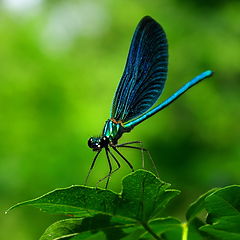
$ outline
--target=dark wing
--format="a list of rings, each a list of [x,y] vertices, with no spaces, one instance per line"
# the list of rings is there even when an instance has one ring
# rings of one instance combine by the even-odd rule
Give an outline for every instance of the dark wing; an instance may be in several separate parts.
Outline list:
[[[167,77],[168,59],[168,49],[166,36],[164,31],[158,23],[150,17],[146,15],[139,23],[135,31],[131,44],[124,72],[116,91],[112,106],[111,117],[119,121],[126,122],[137,117],[147,111],[158,99],[163,89]]]

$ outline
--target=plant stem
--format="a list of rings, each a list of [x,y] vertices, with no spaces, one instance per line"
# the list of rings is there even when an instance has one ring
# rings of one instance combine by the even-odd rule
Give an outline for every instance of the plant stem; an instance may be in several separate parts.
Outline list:
[[[188,227],[187,223],[182,223],[183,232],[182,236],[182,240],[187,240],[188,236]]]
[[[162,240],[162,238],[155,233],[150,227],[147,223],[143,222],[141,222],[142,225],[147,232],[149,232],[149,234],[151,234],[154,238],[158,240]]]

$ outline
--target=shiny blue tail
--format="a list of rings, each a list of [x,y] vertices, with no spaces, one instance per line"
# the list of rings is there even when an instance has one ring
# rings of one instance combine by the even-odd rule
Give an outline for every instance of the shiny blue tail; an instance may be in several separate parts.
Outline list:
[[[160,104],[154,108],[142,115],[138,118],[125,124],[125,128],[130,128],[130,129],[134,128],[134,127],[150,117],[160,111],[166,107],[174,101],[189,89],[204,79],[212,76],[213,74],[214,73],[210,70],[207,70],[194,78],[187,83],[176,92],[170,97]]]

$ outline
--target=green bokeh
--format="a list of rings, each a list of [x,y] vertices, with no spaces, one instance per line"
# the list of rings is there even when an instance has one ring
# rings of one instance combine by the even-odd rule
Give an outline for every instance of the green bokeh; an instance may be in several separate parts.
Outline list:
[[[0,239],[11,239],[26,240],[37,239],[48,225],[60,216],[49,216],[32,208],[22,208],[3,216],[5,209],[17,202],[31,199],[56,188],[83,183],[94,155],[87,145],[88,137],[101,134],[104,123],[108,118],[113,95],[123,70],[131,38],[138,21],[145,15],[150,15],[162,25],[167,33],[169,44],[169,75],[161,101],[169,96],[182,85],[196,75],[207,69],[215,71],[214,77],[206,80],[192,89],[165,110],[140,125],[129,134],[124,135],[120,142],[142,140],[156,162],[161,179],[172,183],[173,187],[183,190],[169,213],[182,218],[188,204],[200,194],[213,187],[239,183],[240,179],[240,124],[239,104],[240,54],[239,1],[199,1],[155,0],[129,1],[125,0],[83,1],[37,1],[32,5],[23,0],[21,5],[9,4],[14,1],[6,0],[0,2],[0,166],[1,226]],[[97,180],[106,174],[108,170],[105,156],[101,155],[88,183],[94,186]],[[123,163],[122,169],[111,178],[110,188],[119,191],[121,178],[131,170]],[[128,150],[122,152],[137,168],[141,167],[141,153]],[[146,156],[147,167],[152,167]]]

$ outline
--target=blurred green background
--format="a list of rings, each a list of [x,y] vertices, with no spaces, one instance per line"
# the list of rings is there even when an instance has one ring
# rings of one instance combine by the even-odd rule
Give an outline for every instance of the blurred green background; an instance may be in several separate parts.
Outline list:
[[[169,73],[164,92],[159,101],[165,99],[186,82],[204,70],[210,69],[215,71],[214,77],[206,80],[195,87],[165,110],[138,126],[129,134],[125,134],[120,142],[142,140],[156,162],[161,179],[171,183],[174,188],[182,189],[182,193],[175,202],[168,213],[183,218],[188,204],[200,194],[213,187],[240,183],[240,175],[239,83],[240,75],[240,1],[164,0],[160,1],[152,0],[102,0],[63,1],[25,0],[1,0],[0,5],[0,170],[1,222],[0,239],[11,239],[26,240],[37,239],[48,225],[62,216],[50,216],[33,208],[20,208],[4,216],[4,211],[15,203],[36,197],[56,188],[83,183],[94,155],[87,145],[88,137],[100,135],[104,124],[109,116],[112,99],[124,67],[132,35],[139,20],[146,15],[150,15],[162,25],[167,33],[169,44]],[[104,153],[99,159],[89,181],[90,185],[94,186],[97,180],[106,174],[108,170]],[[131,171],[122,161],[122,169],[112,177],[110,188],[119,192],[121,178]],[[141,166],[141,152],[126,149],[123,153],[131,161],[136,169]]]

